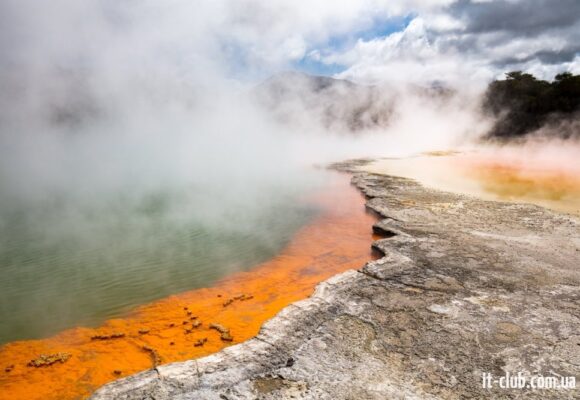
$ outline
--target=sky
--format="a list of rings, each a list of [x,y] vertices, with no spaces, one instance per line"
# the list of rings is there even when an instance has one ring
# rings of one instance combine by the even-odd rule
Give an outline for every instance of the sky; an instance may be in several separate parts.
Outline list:
[[[305,52],[302,63],[315,61],[322,72],[331,65],[336,76],[359,81],[375,82],[384,80],[429,81],[479,80],[486,81],[500,77],[507,71],[523,70],[545,79],[551,79],[561,71],[580,72],[580,2],[571,0],[460,0],[456,1],[432,1],[402,2],[398,9],[395,2],[386,2],[383,10],[377,12],[380,21],[370,30],[341,46],[333,45],[333,40],[313,46]]]
[[[278,68],[296,69],[315,74],[335,76],[361,82],[402,81],[428,82],[436,80],[448,81],[472,80],[486,81],[503,76],[506,71],[523,70],[545,79],[551,79],[560,71],[580,72],[580,3],[576,0],[420,0],[408,1],[390,0],[336,1],[298,2],[285,0],[269,2],[247,0],[242,2],[245,6],[232,19],[227,39],[241,50],[243,65],[255,71],[264,66],[267,71]]]
[[[488,81],[510,70],[523,70],[547,79],[562,71],[580,72],[580,2],[576,0],[319,0],[314,2],[299,0],[221,0],[194,2],[183,0],[96,0],[81,2],[70,0],[0,0],[0,66],[5,69],[41,69],[45,65],[73,68],[114,60],[122,65],[99,65],[131,73],[153,63],[153,59],[164,58],[171,67],[180,66],[183,74],[210,73],[240,81],[258,81],[283,70],[296,70],[371,83],[383,81],[414,81],[418,82],[475,80]]]

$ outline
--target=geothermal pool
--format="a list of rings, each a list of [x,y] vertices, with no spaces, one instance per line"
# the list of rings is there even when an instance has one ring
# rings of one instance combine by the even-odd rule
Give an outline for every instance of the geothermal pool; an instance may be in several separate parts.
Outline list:
[[[317,206],[299,201],[300,192],[279,194],[274,193],[266,200],[258,198],[235,202],[230,199],[211,198],[212,193],[197,192],[192,195],[168,191],[143,194],[140,199],[129,199],[123,194],[75,209],[72,204],[59,204],[57,198],[43,209],[23,210],[8,216],[0,227],[0,344],[10,341],[45,337],[67,328],[78,326],[95,326],[106,319],[122,315],[138,305],[194,288],[209,286],[229,274],[247,269],[276,255],[299,228],[312,219],[318,212]]]
[[[325,184],[318,189],[293,197],[294,201],[271,208],[272,214],[259,214],[269,236],[254,235],[249,231],[240,238],[226,226],[216,232],[198,232],[194,229],[182,237],[175,233],[164,236],[160,244],[147,243],[160,252],[149,264],[139,266],[134,262],[129,265],[130,271],[120,276],[130,280],[130,285],[118,280],[116,284],[123,288],[106,296],[106,279],[120,279],[117,271],[124,264],[105,264],[103,277],[94,274],[68,289],[62,285],[45,297],[57,302],[62,295],[67,307],[73,308],[75,295],[79,304],[87,303],[80,309],[92,313],[88,318],[78,309],[67,321],[75,326],[86,325],[80,321],[95,321],[96,328],[74,327],[46,339],[11,342],[0,348],[0,399],[75,399],[85,397],[106,382],[150,368],[157,363],[166,363],[200,357],[216,352],[226,346],[244,341],[256,335],[261,325],[290,303],[308,297],[319,282],[348,269],[359,268],[373,257],[370,246],[373,239],[371,227],[376,217],[365,212],[363,196],[349,184],[349,176],[334,173],[325,177]],[[64,356],[64,361],[36,368],[27,364],[42,354]],[[89,300],[82,300],[84,290],[93,298],[101,294],[104,304],[91,305]],[[175,241],[187,250],[178,256],[165,247]],[[227,328],[230,338],[209,327],[213,323]],[[117,317],[100,324],[96,323],[105,316]],[[134,253],[128,253],[144,261],[147,257]],[[102,281],[99,291],[89,287]],[[67,282],[66,272],[62,272],[61,282]],[[138,307],[133,305],[161,299]],[[43,312],[52,313],[48,304]],[[152,250],[140,249],[147,255]],[[92,268],[99,268],[96,259]]]
[[[577,165],[576,158],[560,162],[550,159],[530,156],[530,152],[517,148],[505,153],[500,152],[494,153],[476,150],[461,152],[436,152],[401,158],[380,159],[362,168],[366,171],[382,174],[387,174],[415,179],[426,186],[435,189],[469,195],[488,200],[530,203],[562,212],[580,215],[580,171]]]
[[[75,225],[53,218],[64,214],[57,212],[47,219],[20,221],[19,229],[2,236],[1,258],[3,271],[0,294],[1,332],[4,344],[0,349],[0,399],[81,399],[109,381],[151,368],[156,364],[197,358],[216,352],[229,345],[242,342],[256,335],[261,325],[287,305],[310,295],[317,283],[346,270],[360,267],[373,256],[370,247],[373,238],[371,227],[376,217],[365,212],[363,196],[349,184],[349,175],[321,172],[316,185],[291,192],[272,190],[258,202],[254,196],[232,201],[222,200],[223,208],[215,207],[215,198],[170,198],[155,196],[139,204],[122,202],[105,214],[81,218],[74,216]],[[365,170],[415,178],[427,186],[495,200],[531,202],[565,212],[580,213],[580,177],[575,171],[531,163],[514,163],[514,159],[467,153],[440,153],[400,159],[387,159],[365,166]],[[64,361],[41,367],[28,366],[31,360],[39,360],[40,354],[55,355]],[[57,230],[48,236],[41,230],[31,230],[31,226],[50,227]],[[227,335],[209,327],[216,323],[227,330]]]

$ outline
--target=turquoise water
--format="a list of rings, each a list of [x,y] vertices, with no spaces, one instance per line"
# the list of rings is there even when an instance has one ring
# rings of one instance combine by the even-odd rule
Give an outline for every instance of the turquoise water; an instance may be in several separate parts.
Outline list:
[[[153,191],[125,192],[71,198],[63,192],[32,201],[0,205],[0,343],[16,340],[45,337],[67,328],[80,325],[93,326],[108,318],[122,315],[135,306],[179,292],[209,285],[233,272],[247,269],[272,257],[289,241],[295,232],[315,215],[316,210],[300,199],[304,192],[265,185],[253,193],[222,190],[166,189]]]

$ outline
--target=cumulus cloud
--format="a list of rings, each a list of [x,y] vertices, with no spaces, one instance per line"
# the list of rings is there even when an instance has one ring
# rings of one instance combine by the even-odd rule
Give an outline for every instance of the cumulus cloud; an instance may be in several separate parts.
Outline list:
[[[105,0],[80,3],[68,0],[43,1],[5,0],[0,6],[2,67],[20,73],[23,65],[28,69],[35,68],[33,75],[38,76],[38,69],[55,64],[72,68],[99,63],[99,70],[107,69],[113,79],[121,73],[134,74],[153,65],[157,68],[167,59],[166,71],[179,65],[183,75],[190,77],[214,73],[219,76],[224,74],[256,80],[292,66],[304,59],[327,65],[337,65],[344,70],[341,76],[359,80],[432,78],[441,79],[469,76],[486,81],[509,69],[522,69],[547,74],[563,70],[577,71],[580,36],[580,3],[574,0],[360,0],[301,2],[282,0],[268,2],[257,0],[219,0],[194,4],[183,0],[164,2],[148,0],[142,2]],[[388,24],[389,18],[416,16],[403,31],[381,36],[381,23]],[[378,24],[377,36],[356,39],[356,33]],[[336,39],[354,35],[355,41],[336,47]]]
[[[349,49],[320,49],[315,54],[321,62],[328,64],[340,64],[346,69],[337,76],[363,81],[396,80],[430,82],[441,80],[452,82],[478,81],[482,84],[510,70],[520,69],[538,74],[541,78],[551,79],[556,73],[564,71],[579,72],[580,67],[578,63],[580,35],[580,3],[572,0],[535,0],[531,1],[515,0],[460,0],[438,6],[424,7],[419,6],[413,10],[416,16],[404,30],[386,36],[359,40]]]
[[[491,77],[490,71],[479,66],[480,60],[465,60],[458,62],[459,54],[452,49],[441,49],[441,43],[434,38],[421,17],[414,18],[404,31],[394,33],[384,38],[380,38],[367,41],[359,40],[353,48],[341,54],[329,54],[323,62],[339,63],[350,66],[337,77],[375,84],[384,80],[406,84],[410,82],[428,85],[439,81],[447,84],[458,81],[469,82],[483,82]],[[481,76],[474,76],[474,73]]]

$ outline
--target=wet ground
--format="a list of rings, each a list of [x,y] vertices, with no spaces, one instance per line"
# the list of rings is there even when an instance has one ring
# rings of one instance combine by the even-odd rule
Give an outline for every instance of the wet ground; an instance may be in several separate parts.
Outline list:
[[[371,226],[377,217],[366,212],[362,195],[349,184],[349,176],[337,175],[333,182],[326,188],[305,200],[322,211],[311,223],[300,229],[290,242],[276,257],[245,272],[236,273],[211,287],[182,293],[135,309],[124,318],[111,320],[94,329],[80,327],[68,330],[48,339],[13,342],[0,348],[0,399],[59,400],[83,398],[105,383],[161,364],[197,358],[217,352],[225,347],[248,340],[257,334],[263,323],[291,303],[308,297],[318,283],[336,274],[361,265],[373,257],[370,246],[373,239]]]
[[[500,151],[478,151],[430,153],[404,158],[380,159],[363,168],[369,172],[399,176],[413,179],[430,188],[475,196],[482,199],[536,204],[556,210],[580,215],[580,173],[572,160],[567,166],[561,163],[535,159],[533,155],[527,155],[523,149],[516,149],[504,154]]]

